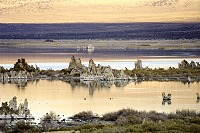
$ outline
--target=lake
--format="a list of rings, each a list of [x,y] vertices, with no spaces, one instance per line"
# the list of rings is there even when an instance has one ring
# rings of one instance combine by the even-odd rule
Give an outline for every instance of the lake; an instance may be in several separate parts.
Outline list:
[[[197,101],[196,94],[198,92],[200,93],[200,82],[194,82],[189,85],[182,82],[176,81],[163,82],[155,81],[131,82],[118,81],[114,82],[81,82],[77,81],[45,80],[36,80],[25,83],[5,83],[7,84],[0,83],[0,102],[9,101],[13,96],[17,97],[18,104],[24,101],[25,98],[28,98],[29,106],[32,115],[33,115],[37,118],[41,117],[48,112],[53,111],[58,114],[68,117],[82,111],[86,111],[90,110],[94,113],[101,115],[105,113],[116,111],[123,108],[131,108],[136,110],[147,111],[154,110],[160,112],[173,112],[177,110],[185,109],[189,109],[193,110],[200,111],[200,102]],[[164,102],[163,103],[161,93],[163,92],[172,94],[172,98],[171,103]]]
[[[61,115],[68,117],[82,111],[90,110],[100,115],[124,108],[129,108],[148,111],[153,110],[160,112],[172,112],[178,109],[192,109],[200,112],[200,105],[196,98],[196,93],[200,91],[200,82],[194,82],[189,85],[178,81],[161,82],[155,81],[131,82],[130,83],[124,82],[82,82],[53,80],[33,80],[35,81],[25,82],[0,83],[0,102],[9,101],[13,96],[17,96],[19,105],[26,98],[28,98],[29,108],[32,114],[37,118],[41,117],[49,111],[53,111]],[[2,38],[0,45],[0,65],[10,69],[19,58],[25,58],[28,64],[34,65],[36,64],[42,69],[50,69],[60,70],[68,67],[72,55],[80,59],[84,65],[88,66],[89,59],[93,58],[94,62],[101,65],[106,66],[110,65],[112,68],[123,69],[126,67],[131,70],[134,69],[134,63],[137,59],[141,59],[143,67],[160,68],[178,67],[178,63],[185,59],[189,62],[193,61],[200,62],[200,53],[199,44],[200,40],[118,40],[55,40],[51,43],[44,40],[3,40]],[[171,103],[163,103],[161,94],[162,92],[171,93],[172,97]],[[92,52],[85,50],[89,43],[96,47]],[[179,49],[179,45],[184,48]]]

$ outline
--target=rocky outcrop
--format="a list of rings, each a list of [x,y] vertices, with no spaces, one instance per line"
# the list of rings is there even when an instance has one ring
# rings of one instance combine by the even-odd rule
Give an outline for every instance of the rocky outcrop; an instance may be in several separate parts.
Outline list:
[[[14,114],[21,115],[25,115],[25,117],[30,114],[30,110],[28,108],[28,100],[26,99],[25,98],[24,103],[20,103],[18,107],[17,104],[17,97],[15,96],[9,101],[9,105],[7,102],[1,104],[3,105],[0,107],[0,115],[5,114],[5,115],[9,114],[9,116]]]
[[[0,73],[4,73],[5,72],[5,68],[2,66],[0,66]]]
[[[80,58],[75,58],[73,55],[71,58],[71,61],[70,61],[68,69],[72,70],[75,69],[81,69],[83,66],[81,62]]]
[[[113,80],[114,78],[113,72],[111,67],[110,66],[107,66],[103,67],[102,73],[103,77],[103,80]]]
[[[190,64],[185,60],[182,60],[184,61],[180,61],[182,62],[178,64],[179,68],[190,68]]]
[[[114,77],[118,79],[129,79],[130,77],[129,76],[125,74],[123,69],[119,70],[113,70]]]
[[[32,65],[28,65],[28,64],[24,58],[20,58],[22,59],[18,59],[18,60],[14,65],[14,66],[13,70],[16,71],[22,71],[33,72],[40,71],[39,68],[39,66],[38,68],[36,64],[36,68]]]
[[[24,101],[24,103],[20,103],[18,108],[18,112],[19,114],[23,114],[27,115],[30,114],[30,110],[28,108],[28,102],[26,98]]]
[[[12,110],[17,111],[17,97],[15,96],[9,101],[9,105],[10,109],[14,109]]]
[[[192,69],[196,68],[200,68],[199,62],[194,63],[196,62],[192,61],[190,62],[192,63],[190,63],[185,60],[182,60],[184,61],[180,61],[182,62],[178,64],[178,67],[181,69],[188,69],[192,68]]]
[[[98,63],[97,67],[92,58],[89,61],[89,65],[90,66],[86,67],[83,65],[82,64],[80,58],[75,58],[73,55],[69,64],[68,70],[69,69],[71,70],[70,75],[74,77],[80,77],[81,80],[106,80],[108,81],[116,79],[130,79],[130,77],[125,74],[123,70],[117,70],[113,71],[113,69],[109,66],[102,66],[99,64]],[[115,74],[113,73],[114,71],[115,73]]]
[[[24,60],[26,59],[20,58],[22,59],[18,59],[18,60],[14,65],[14,67],[9,69],[10,70],[6,69],[2,68],[4,67],[0,67],[0,82],[6,83],[19,80],[23,80],[27,81],[29,79],[33,79],[34,77],[33,78],[34,73],[36,76],[40,70],[40,69],[36,64],[36,68],[35,69],[33,65],[28,65],[28,63]]]
[[[89,62],[88,71],[89,75],[97,75],[97,69],[96,65],[92,59],[90,59]]]
[[[193,61],[191,61],[190,66],[192,68],[196,68],[197,67],[195,62]]]
[[[138,59],[135,63],[135,69],[142,69],[142,61]]]

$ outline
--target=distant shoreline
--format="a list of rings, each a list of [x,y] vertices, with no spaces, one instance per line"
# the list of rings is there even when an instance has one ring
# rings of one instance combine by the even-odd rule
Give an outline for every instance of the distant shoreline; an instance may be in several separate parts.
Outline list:
[[[25,49],[29,48],[33,49],[40,48],[41,50],[47,48],[55,49],[62,48],[69,48],[77,50],[78,48],[82,49],[86,48],[89,44],[94,46],[95,49],[107,49],[114,50],[119,49],[123,50],[136,49],[155,49],[166,50],[181,49],[185,50],[190,49],[200,49],[200,39],[179,39],[175,40],[169,39],[162,39],[142,40],[133,40],[135,39],[127,40],[117,40],[113,39],[109,40],[93,39],[94,40],[86,39],[50,39],[53,41],[46,41],[46,39],[0,39],[0,47],[6,49],[16,48]]]
[[[137,59],[141,59],[145,62],[150,62],[150,61],[154,62],[160,60],[163,64],[165,60],[171,60],[167,62],[179,62],[183,59],[189,60],[193,60],[199,62],[200,56],[200,39],[188,40],[190,39],[170,40],[53,40],[53,42],[48,42],[44,39],[33,39],[29,40],[23,39],[0,39],[0,64],[12,64],[19,58],[25,58],[28,62],[33,64],[42,63],[68,63],[70,60],[70,58],[73,54],[77,57],[81,57],[83,62],[87,62],[89,59],[93,58],[97,62],[110,62],[112,63],[117,61],[122,63],[125,61],[129,62],[133,62]],[[90,52],[87,50],[88,45],[94,46],[94,51]],[[132,67],[126,66],[130,69]]]

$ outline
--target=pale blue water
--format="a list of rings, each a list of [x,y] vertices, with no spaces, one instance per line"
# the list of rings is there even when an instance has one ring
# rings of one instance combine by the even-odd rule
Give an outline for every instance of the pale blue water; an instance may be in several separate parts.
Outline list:
[[[150,68],[164,68],[166,69],[170,67],[170,66],[173,67],[177,68],[178,67],[178,63],[179,63],[184,59],[144,59],[142,63],[144,69],[145,68],[148,66]],[[135,68],[134,67],[135,60],[128,61],[124,60],[116,61],[112,60],[114,61],[107,61],[95,62],[96,66],[97,65],[99,64],[103,66],[107,66],[109,65],[114,69],[125,69],[125,67],[131,70]],[[37,64],[37,66],[39,66],[41,70],[53,69],[54,70],[61,70],[67,68],[68,68],[69,64],[68,62],[45,62],[47,63],[30,63],[30,65],[34,65]],[[0,64],[0,65],[8,69],[14,66],[13,64]],[[188,62],[191,62],[192,60],[196,62],[200,62],[200,59],[187,59]],[[81,62],[86,66],[88,66],[89,63],[87,62]]]

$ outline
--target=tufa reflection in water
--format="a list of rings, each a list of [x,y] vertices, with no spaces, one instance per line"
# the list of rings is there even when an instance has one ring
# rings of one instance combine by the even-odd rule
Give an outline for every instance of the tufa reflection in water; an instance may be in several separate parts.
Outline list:
[[[89,95],[92,96],[93,96],[95,90],[97,89],[110,88],[114,85],[117,87],[124,87],[130,83],[132,81],[126,80],[122,80],[106,81],[95,80],[91,81],[87,81],[75,79],[70,79],[63,81],[69,83],[72,89],[75,89],[75,87],[81,87],[88,88],[89,90]]]
[[[18,87],[16,88],[23,89],[27,86],[28,81],[29,82],[33,80],[21,79],[13,79],[1,80],[0,78],[0,82],[4,84],[14,84]]]
[[[68,80],[64,80],[64,82],[69,83],[73,91],[76,87],[81,87],[88,88],[89,90],[89,95],[92,96],[93,96],[94,91],[97,89],[110,88],[114,85],[117,87],[124,87],[130,83],[132,81],[126,80],[122,80],[106,81],[95,80],[93,81],[85,81],[77,79],[66,79]],[[26,79],[13,79],[1,80],[0,78],[0,83],[7,84],[15,84],[18,89],[25,89],[27,86],[29,82],[33,82],[36,81],[36,85],[39,81],[40,83],[40,79],[34,79],[30,80]],[[54,80],[50,80],[48,81],[52,81]]]
[[[71,86],[69,87],[72,91],[80,89],[81,88],[85,89],[86,93],[90,94],[88,95],[92,97],[93,97],[95,91],[103,90],[111,90],[111,88],[115,88],[119,87],[124,88],[129,84],[131,84],[132,85],[127,88],[135,88],[137,89],[133,89],[134,93],[141,93],[136,91],[140,90],[142,93],[142,89],[137,90],[138,86],[140,88],[144,88],[140,86],[144,83],[151,83],[151,81],[147,82],[146,81],[142,82],[141,80],[140,82],[134,81],[136,82],[126,80],[122,80],[106,81],[100,81],[96,80],[92,81],[85,81],[77,79],[66,79],[61,81],[59,80],[50,80],[44,79],[48,82],[47,84],[49,85],[47,86],[41,87],[48,90],[49,88],[48,86],[51,86],[51,84],[54,84],[56,86],[52,87],[52,90],[58,89],[55,87],[59,86],[60,82],[62,82],[68,86]],[[0,83],[4,84],[1,86],[3,86],[6,84],[11,84],[13,87],[16,86],[15,88],[17,88],[21,90],[25,90],[25,89],[30,87],[34,88],[41,83],[43,84],[43,83],[42,79],[36,79],[32,80],[28,79],[11,79],[7,80],[0,80]],[[191,83],[191,85],[190,90],[187,89],[185,82],[178,81],[184,86],[179,86],[182,87],[186,87],[184,92],[187,91],[194,91],[193,90],[194,88],[198,88],[198,86],[194,87],[194,82]],[[163,85],[167,87],[165,88],[170,88],[171,82],[162,82],[162,84],[166,84],[168,85]],[[198,96],[194,95],[191,97],[195,98],[196,103],[199,103],[200,100],[199,100]],[[162,103],[164,105],[168,104],[169,106],[171,103],[171,101],[167,101],[163,100]],[[172,91],[176,92],[178,88],[174,88]],[[155,88],[159,89],[161,82],[158,82],[159,84],[160,85]],[[29,91],[32,91],[34,89],[29,89]],[[196,82],[197,86],[199,83],[200,82]],[[153,88],[150,86],[148,86],[148,88]],[[195,94],[199,91],[197,90],[196,90]],[[34,83],[34,86],[32,86],[33,84],[31,83]],[[6,86],[10,88],[11,86]],[[54,83],[52,82],[57,81]]]
[[[171,100],[163,100],[162,103],[162,105],[167,105],[165,104],[171,105]]]

